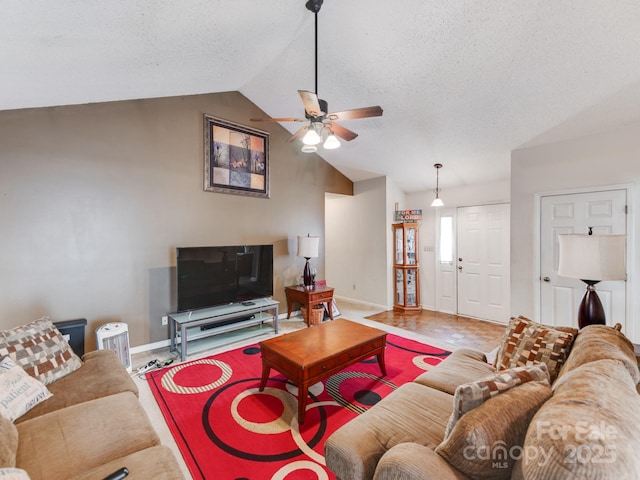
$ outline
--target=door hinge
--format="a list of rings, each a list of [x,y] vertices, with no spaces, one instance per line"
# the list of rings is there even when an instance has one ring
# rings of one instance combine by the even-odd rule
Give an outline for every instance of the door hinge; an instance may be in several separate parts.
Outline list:
[[[628,205],[625,205],[624,212],[626,214],[628,214]]]

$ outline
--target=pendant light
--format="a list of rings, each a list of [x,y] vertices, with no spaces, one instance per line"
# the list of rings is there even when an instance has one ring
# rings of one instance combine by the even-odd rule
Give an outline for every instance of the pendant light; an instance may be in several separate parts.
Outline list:
[[[443,201],[440,199],[439,195],[440,191],[439,184],[439,170],[443,165],[439,163],[433,164],[436,169],[437,176],[436,185],[436,189],[434,189],[435,194],[435,198],[431,204],[432,207],[439,207],[444,205]]]

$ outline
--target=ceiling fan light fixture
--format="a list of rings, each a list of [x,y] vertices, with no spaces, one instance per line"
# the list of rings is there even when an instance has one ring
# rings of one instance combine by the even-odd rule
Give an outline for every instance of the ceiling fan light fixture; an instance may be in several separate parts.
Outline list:
[[[337,137],[331,132],[330,133],[325,141],[323,145],[324,149],[328,149],[328,150],[340,148],[341,144]]]
[[[322,140],[317,130],[318,122],[311,122],[311,123],[307,131],[302,140],[305,145],[309,145],[313,146],[319,144]]]
[[[313,153],[317,152],[317,147],[313,145],[303,145],[301,149],[302,152],[305,153]]]

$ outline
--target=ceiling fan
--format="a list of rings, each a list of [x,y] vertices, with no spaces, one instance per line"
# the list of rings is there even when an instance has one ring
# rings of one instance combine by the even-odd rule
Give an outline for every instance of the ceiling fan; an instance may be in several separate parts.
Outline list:
[[[328,108],[328,103],[317,96],[318,86],[318,14],[324,0],[308,0],[305,5],[307,9],[313,12],[315,16],[315,92],[303,90],[298,90],[305,109],[305,118],[292,117],[280,118],[251,118],[250,120],[256,122],[309,122],[291,136],[287,141],[287,144],[301,137],[304,145],[301,150],[306,153],[312,153],[317,151],[317,145],[324,141],[323,148],[328,149],[334,149],[340,147],[339,137],[346,141],[350,141],[356,138],[358,134],[340,125],[336,121],[348,120],[382,116],[383,110],[379,105],[329,113]]]

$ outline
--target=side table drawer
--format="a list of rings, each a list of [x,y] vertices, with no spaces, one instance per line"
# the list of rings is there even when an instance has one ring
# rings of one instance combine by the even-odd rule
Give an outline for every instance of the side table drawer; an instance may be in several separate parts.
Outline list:
[[[328,300],[332,299],[334,293],[330,292],[320,292],[318,293],[314,293],[310,295],[310,301]]]

